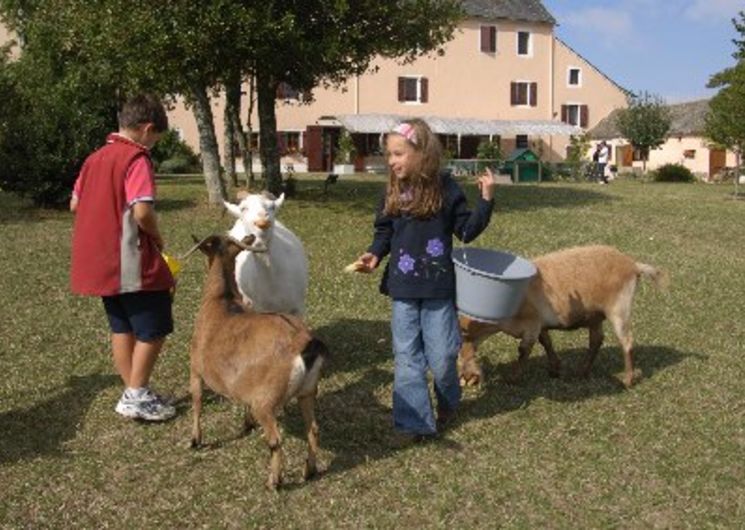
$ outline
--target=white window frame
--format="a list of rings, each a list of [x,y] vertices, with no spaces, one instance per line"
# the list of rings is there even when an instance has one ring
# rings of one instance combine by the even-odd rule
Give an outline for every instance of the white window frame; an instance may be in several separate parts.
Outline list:
[[[405,79],[412,79],[416,80],[416,100],[406,100],[399,102],[405,105],[422,105],[422,79],[427,76],[421,75],[402,75],[398,77]]]
[[[567,66],[567,87],[572,88],[579,88],[583,86],[583,81],[582,68],[577,66]],[[577,84],[571,84],[571,72],[575,69],[578,73],[578,80]]]
[[[580,127],[581,119],[581,109],[584,104],[582,103],[571,102],[567,102],[563,104],[567,107],[567,123],[571,125],[576,125],[574,126]],[[570,108],[576,108],[576,123],[573,123],[570,119]]]
[[[515,50],[518,57],[528,58],[533,57],[533,53],[534,47],[533,41],[534,41],[532,32],[526,29],[520,29],[515,32],[516,38],[516,46]],[[520,33],[524,33],[528,35],[528,48],[527,53],[520,53]]]
[[[494,54],[496,55],[499,51],[499,31],[498,27],[494,24],[482,24],[479,28],[478,36],[477,49],[479,53],[488,54]],[[481,50],[481,36],[482,28],[491,28],[491,27],[495,28],[494,48],[494,52],[486,52]]]
[[[533,81],[519,80],[515,80],[514,83],[518,84],[522,84],[526,86],[526,103],[522,104],[523,103],[517,103],[511,107],[516,108],[532,108],[530,103],[531,99],[531,84],[535,82]]]

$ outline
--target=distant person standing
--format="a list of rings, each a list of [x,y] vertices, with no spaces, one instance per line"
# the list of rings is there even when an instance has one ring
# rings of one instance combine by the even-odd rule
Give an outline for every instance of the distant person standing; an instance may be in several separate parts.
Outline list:
[[[608,184],[608,179],[605,172],[610,156],[610,149],[605,141],[601,141],[596,147],[596,150],[593,155],[593,159],[595,163],[596,175],[599,184]]]

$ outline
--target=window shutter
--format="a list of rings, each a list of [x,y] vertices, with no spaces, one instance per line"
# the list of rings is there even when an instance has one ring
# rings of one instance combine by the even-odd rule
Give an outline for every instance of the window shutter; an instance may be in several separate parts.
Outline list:
[[[482,52],[487,52],[491,51],[490,48],[490,27],[486,26],[481,26],[480,31],[480,44],[481,44],[480,48]]]
[[[425,103],[429,102],[428,101],[428,79],[424,77],[420,79],[420,102]]]
[[[580,108],[580,127],[586,128],[588,126],[589,120],[589,109],[587,105],[581,105]]]
[[[561,121],[564,123],[568,123],[568,106],[566,105],[561,105]]]
[[[510,101],[511,106],[517,105],[518,99],[518,84],[515,82],[511,82]]]
[[[481,26],[480,31],[480,48],[482,52],[492,53],[496,51],[496,26]]]
[[[530,106],[534,106],[533,107],[537,106],[537,83],[533,81],[530,85],[529,100]]]
[[[405,78],[401,77],[398,77],[398,101],[401,102],[405,101]]]

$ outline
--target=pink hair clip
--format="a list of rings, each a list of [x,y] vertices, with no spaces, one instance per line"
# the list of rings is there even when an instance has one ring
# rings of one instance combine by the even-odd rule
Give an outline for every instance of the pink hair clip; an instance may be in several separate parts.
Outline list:
[[[415,129],[413,125],[404,122],[397,125],[392,131],[392,132],[400,135],[407,139],[410,142],[415,145],[417,144],[417,139]]]

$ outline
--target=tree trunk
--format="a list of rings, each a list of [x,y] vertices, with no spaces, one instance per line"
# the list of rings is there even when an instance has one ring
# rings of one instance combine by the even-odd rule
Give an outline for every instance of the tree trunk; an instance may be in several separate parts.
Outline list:
[[[736,156],[735,172],[734,179],[734,185],[735,187],[734,192],[734,196],[736,200],[738,198],[739,190],[739,182],[741,171],[741,167],[742,161],[741,156],[742,150],[738,148],[735,154]]]
[[[275,103],[277,84],[272,78],[258,68],[256,79],[258,102],[260,137],[260,154],[266,188],[275,195],[280,195],[282,187],[276,130],[276,114]]]
[[[223,166],[225,169],[225,179],[231,183],[234,188],[238,186],[235,164],[236,153],[234,148],[236,141],[236,134],[235,123],[233,119],[235,112],[235,107],[240,105],[240,81],[238,81],[239,89],[237,93],[237,102],[235,96],[234,83],[230,81],[226,87],[224,118],[223,160]]]
[[[226,115],[226,119],[229,119],[236,139],[237,140],[239,153],[242,159],[244,168],[244,181],[247,187],[249,186],[249,165],[251,162],[249,149],[240,119],[241,101],[241,81],[239,77],[228,84],[226,91],[226,99],[232,102],[230,115]]]
[[[251,143],[253,135],[253,131],[252,118],[254,107],[256,101],[255,74],[251,72],[249,80],[249,91],[248,98],[249,102],[247,116],[247,136],[248,140],[247,153],[248,180],[247,185],[249,189],[252,188],[255,183],[255,177],[253,169],[253,151],[251,147]]]
[[[202,158],[203,169],[208,196],[209,203],[214,205],[221,204],[226,195],[224,184],[220,174],[219,151],[214,126],[214,120],[206,87],[198,84],[192,84],[191,89],[193,112],[197,123],[199,134],[200,153]]]

